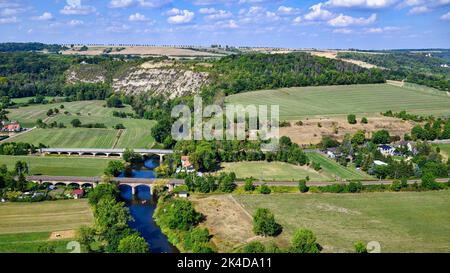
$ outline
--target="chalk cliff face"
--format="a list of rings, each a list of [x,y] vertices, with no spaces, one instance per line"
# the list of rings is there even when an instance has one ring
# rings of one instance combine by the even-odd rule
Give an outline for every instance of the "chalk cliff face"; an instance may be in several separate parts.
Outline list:
[[[152,95],[161,95],[169,99],[186,95],[197,94],[202,86],[210,82],[208,72],[197,72],[188,69],[175,66],[171,63],[159,64],[145,64],[129,68],[116,74],[112,73],[112,80],[111,85],[114,92],[122,92],[129,95],[136,95],[146,93]],[[95,65],[80,65],[69,69],[66,73],[66,81],[73,84],[78,82],[99,83],[107,81],[106,71]]]
[[[174,68],[144,68],[140,67],[131,69],[119,77],[113,79],[112,87],[115,92],[122,92],[126,94],[134,95],[144,93],[155,95],[160,95],[172,99],[176,97],[198,93],[202,85],[209,83],[208,73],[202,72],[196,72],[189,70]]]

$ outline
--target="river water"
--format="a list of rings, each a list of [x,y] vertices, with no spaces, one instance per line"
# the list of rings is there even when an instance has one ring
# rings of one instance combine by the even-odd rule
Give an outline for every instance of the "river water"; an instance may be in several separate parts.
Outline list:
[[[129,223],[129,226],[133,229],[137,230],[140,234],[148,243],[152,253],[177,253],[178,251],[168,240],[166,236],[162,233],[160,229],[153,220],[153,214],[156,208],[157,198],[150,194],[149,188],[145,186],[141,186],[137,188],[135,196],[132,195],[131,188],[126,186],[120,187],[121,197],[124,201],[129,209],[134,221]],[[133,178],[156,178],[153,169],[159,165],[156,160],[147,160],[144,164],[134,167],[133,172]]]

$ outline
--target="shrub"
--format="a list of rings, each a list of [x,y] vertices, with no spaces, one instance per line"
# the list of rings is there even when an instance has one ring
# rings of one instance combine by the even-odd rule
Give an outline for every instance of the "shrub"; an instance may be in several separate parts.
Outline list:
[[[247,178],[245,181],[244,190],[247,191],[254,191],[255,187],[253,184],[253,179],[251,178]]]
[[[400,191],[402,188],[402,184],[399,180],[395,180],[391,185],[391,190],[396,191]]]
[[[123,238],[119,241],[118,250],[119,253],[145,253],[149,252],[149,248],[148,244],[143,237],[141,237],[138,233],[134,233],[132,234],[127,236]]]
[[[306,180],[301,180],[300,179],[299,184],[298,186],[301,193],[305,193],[309,191],[309,187],[306,184]]]
[[[358,253],[367,253],[367,249],[365,244],[361,241],[359,241],[354,245],[355,249],[355,252]]]
[[[258,241],[254,241],[247,244],[242,248],[241,252],[246,253],[265,253],[265,246],[260,242]]]
[[[320,253],[321,248],[319,244],[316,242],[316,238],[312,231],[307,229],[298,229],[294,234],[292,241],[292,245],[290,249],[291,254],[292,253]]]
[[[367,124],[368,123],[368,119],[365,117],[364,116],[361,120],[362,125],[363,124]]]
[[[108,165],[104,173],[108,175],[110,175],[116,177],[123,171],[125,170],[125,166],[122,161],[117,160],[114,160],[109,162],[108,161]]]
[[[359,182],[353,182],[353,181],[349,183],[347,187],[348,187],[348,191],[352,193],[356,193],[361,191],[363,187],[361,182],[357,181]]]
[[[280,121],[279,127],[291,127],[291,123],[287,121],[282,121],[281,123]]]
[[[421,179],[421,188],[431,190],[439,190],[440,188],[439,184],[435,181],[435,177],[430,173],[427,173],[423,175]]]
[[[255,215],[253,217],[253,230],[256,235],[269,236],[275,236],[281,233],[282,229],[281,225],[277,224],[275,220],[273,213],[268,209],[262,208],[258,208],[256,211]]]
[[[349,114],[347,117],[348,123],[351,124],[355,124],[357,123],[356,116],[353,114]]]
[[[271,193],[271,189],[265,184],[264,184],[260,186],[259,190],[261,194],[269,194]]]

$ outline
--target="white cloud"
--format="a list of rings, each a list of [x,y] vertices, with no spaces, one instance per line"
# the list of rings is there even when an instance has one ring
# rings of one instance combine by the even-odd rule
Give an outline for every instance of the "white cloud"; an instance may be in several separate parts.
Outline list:
[[[140,6],[150,8],[159,8],[169,4],[173,2],[172,0],[138,0]]]
[[[53,15],[49,12],[44,12],[43,14],[39,16],[33,17],[34,20],[46,21],[51,20],[53,19]]]
[[[84,24],[84,21],[80,20],[77,20],[73,19],[75,20],[70,20],[68,23],[69,26],[74,26],[72,27],[76,26],[79,26]]]
[[[0,18],[0,24],[7,24],[14,23],[18,22],[17,17],[13,16],[14,17],[10,17]]]
[[[300,10],[297,8],[284,6],[280,6],[277,10],[277,14],[282,15],[291,15],[300,13]]]
[[[403,28],[399,27],[388,26],[386,27],[381,27],[371,28],[365,29],[366,34],[367,33],[376,34],[390,32],[398,31],[402,29]]]
[[[417,6],[412,8],[411,8],[408,13],[409,14],[420,14],[430,12],[432,11],[429,7],[425,6]]]
[[[118,24],[120,25],[113,25],[106,28],[107,31],[111,32],[122,33],[127,32],[131,29],[130,28],[128,25],[122,24]]]
[[[227,21],[218,21],[215,25],[216,27],[223,28],[234,29],[239,28],[238,24],[233,20],[229,20]]]
[[[201,8],[200,10],[199,8],[199,13],[202,14],[213,14],[217,12],[218,11],[214,8]]]
[[[167,14],[165,15],[169,16],[166,21],[170,24],[182,24],[191,22],[194,18],[195,17],[195,13],[191,11],[187,10],[182,10],[175,8],[172,9],[165,13]]]
[[[111,0],[109,4],[109,7],[112,8],[124,8],[129,7],[134,3],[133,0]]]
[[[399,1],[397,0],[330,0],[325,4],[334,7],[343,7],[350,8],[354,7],[373,8],[384,8],[392,5],[397,2]]]
[[[352,25],[364,25],[371,24],[375,22],[377,18],[377,14],[373,14],[367,18],[362,18],[364,17],[357,18],[341,14],[340,15],[328,21],[328,24],[334,27],[344,27]]]
[[[210,14],[206,16],[205,15],[205,19],[210,20],[221,20],[226,19],[232,17],[232,13],[228,11],[222,10],[218,10],[216,13]]]
[[[141,21],[139,22],[147,21],[148,21],[148,20],[145,15],[138,13],[136,13],[129,16],[129,21],[135,21],[133,22]]]
[[[449,12],[445,14],[440,17],[441,20],[444,20],[449,21],[450,19],[450,12]]]
[[[298,25],[303,21],[301,17],[299,16],[297,17],[295,17],[292,22],[293,22],[294,25]]]
[[[61,14],[68,15],[85,15],[90,14],[95,12],[96,10],[93,6],[82,5],[81,0],[67,0],[67,5],[61,10],[60,11]]]
[[[315,5],[314,5],[309,8],[310,12],[304,16],[304,19],[307,20],[311,21],[324,20],[328,20],[332,18],[334,14],[329,11],[324,9],[322,9],[323,3],[319,3]]]
[[[354,32],[350,29],[344,28],[338,28],[340,29],[335,29],[334,28],[333,33],[346,34],[350,34]]]

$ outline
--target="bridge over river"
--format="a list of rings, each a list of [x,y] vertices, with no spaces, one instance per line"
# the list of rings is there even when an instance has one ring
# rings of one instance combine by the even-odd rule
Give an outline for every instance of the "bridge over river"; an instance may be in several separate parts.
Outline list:
[[[41,154],[67,155],[90,156],[99,156],[110,157],[114,156],[118,157],[122,157],[126,149],[109,149],[87,148],[43,148],[39,150]],[[142,155],[158,155],[160,158],[161,163],[165,155],[173,154],[173,150],[155,149],[133,149],[133,152],[138,153]]]
[[[63,185],[69,186],[70,185],[77,185],[78,187],[89,186],[95,187],[102,182],[102,177],[86,177],[64,176],[27,176],[27,180],[40,184]],[[111,181],[118,183],[119,186],[127,186],[131,187],[133,195],[138,187],[144,186],[149,188],[151,194],[154,186],[161,185],[167,186],[170,192],[176,186],[183,185],[185,180],[179,179],[156,179],[128,178],[124,178],[114,177]]]

